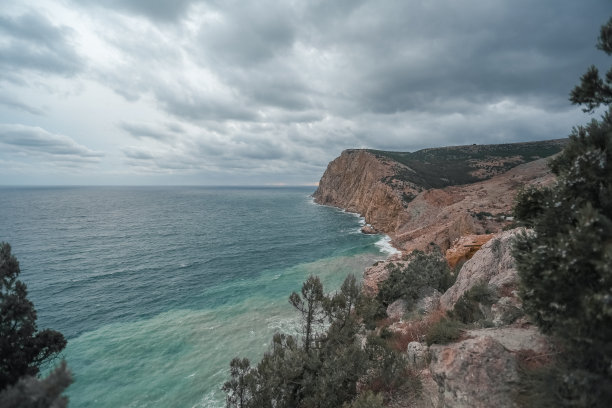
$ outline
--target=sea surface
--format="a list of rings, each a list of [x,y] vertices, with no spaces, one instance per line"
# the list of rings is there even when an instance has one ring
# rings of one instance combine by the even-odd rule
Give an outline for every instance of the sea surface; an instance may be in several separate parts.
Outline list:
[[[384,237],[363,235],[358,231],[363,220],[352,214],[312,203],[313,188],[114,187],[1,187],[0,192],[0,241],[9,242],[21,268],[21,280],[28,285],[29,295],[38,312],[38,327],[60,330],[69,341],[63,354],[76,380],[69,388],[70,407],[224,407],[224,395],[220,388],[228,378],[229,361],[235,356],[249,357],[255,364],[265,351],[274,331],[297,332],[297,316],[287,301],[291,291],[298,291],[308,275],[319,275],[327,291],[335,291],[350,272],[360,278],[365,268],[392,251]]]

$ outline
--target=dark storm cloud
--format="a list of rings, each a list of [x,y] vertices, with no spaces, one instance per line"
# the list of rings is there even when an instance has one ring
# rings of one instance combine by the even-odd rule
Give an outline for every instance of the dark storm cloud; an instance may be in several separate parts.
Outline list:
[[[14,125],[0,124],[0,144],[4,144],[6,148],[10,148],[19,153],[49,156],[52,156],[63,161],[73,161],[96,162],[104,155],[100,152],[97,152],[79,144],[69,137],[62,135],[53,134],[41,128],[22,125]]]
[[[75,74],[83,69],[84,63],[79,55],[75,51],[72,42],[73,31],[69,28],[55,25],[47,18],[35,12],[30,12],[17,16],[0,15],[0,68],[3,72],[0,77],[8,78],[16,71],[29,70],[70,76]]]
[[[539,96],[544,103],[566,103],[568,91],[595,52],[593,46],[599,20],[602,24],[612,8],[603,2],[585,7],[583,3],[569,2],[467,2],[447,2],[391,2],[369,3],[354,11],[344,24],[336,28],[328,27],[330,33],[322,33],[319,40],[323,47],[330,37],[346,59],[348,77],[339,85],[350,91],[356,99],[354,110],[386,113],[419,110],[435,113],[441,103],[458,99],[467,102],[467,109],[474,103],[478,105],[501,98]]]
[[[165,86],[156,86],[154,89],[155,94],[161,106],[168,112],[181,118],[188,120],[217,120],[222,121],[227,120],[250,121],[255,121],[259,118],[254,106],[247,106],[241,99],[231,99],[237,97],[231,94],[229,98],[224,96],[222,97],[213,93],[207,94],[201,90],[192,89],[187,86],[182,88],[176,88],[167,85]]]
[[[57,8],[49,17],[33,13],[27,4],[10,16],[0,17],[0,66],[9,94],[0,97],[0,107],[14,115],[17,110],[38,114],[39,101],[23,99],[19,88],[48,89],[64,96],[65,81],[52,75],[22,75],[29,72],[76,75],[74,93],[83,92],[93,111],[99,108],[120,131],[110,136],[108,157],[121,157],[131,172],[169,174],[210,171],[250,177],[274,174],[316,182],[328,162],[346,148],[409,150],[453,144],[496,143],[563,137],[586,117],[567,101],[569,92],[592,62],[606,69],[610,61],[594,47],[600,26],[612,15],[610,0],[593,0],[587,3],[573,0],[461,0],[369,0],[311,1],[149,0],[69,1],[70,9],[57,0],[45,0],[41,10]],[[61,122],[50,116],[61,109],[71,128],[91,129],[86,118],[72,118],[72,103],[45,98],[45,121]],[[25,146],[5,137],[2,145],[25,152],[45,151],[44,145]],[[100,91],[100,83],[128,101],[112,106],[117,97]],[[74,40],[85,57],[77,55]],[[85,17],[72,26],[77,15]],[[63,138],[66,149],[73,146]],[[79,140],[72,142],[86,150]]]
[[[199,41],[205,53],[210,55],[219,63],[245,65],[253,65],[263,62],[288,51],[294,42],[299,23],[296,18],[296,10],[289,7],[288,3],[265,0],[257,2],[231,1],[219,1],[212,9],[220,14],[220,18],[201,27]]]

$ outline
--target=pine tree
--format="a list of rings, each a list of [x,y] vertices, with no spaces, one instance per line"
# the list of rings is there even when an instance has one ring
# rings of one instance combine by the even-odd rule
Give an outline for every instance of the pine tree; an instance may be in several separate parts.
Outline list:
[[[562,363],[566,368],[559,391],[568,406],[612,406],[612,118],[609,111],[598,121],[574,129],[563,152],[550,162],[551,171],[558,176],[556,185],[545,189],[527,189],[518,195],[515,216],[534,229],[519,237],[515,245],[514,255],[522,285],[521,295],[524,308],[543,332],[552,335],[563,347]],[[612,69],[607,73],[605,81],[600,79],[596,68],[591,67],[571,94],[571,102],[586,105],[585,111],[591,111],[600,105],[609,106],[612,102]],[[598,47],[612,56],[612,18],[601,30]]]
[[[37,317],[33,303],[27,299],[27,290],[26,285],[17,279],[20,273],[19,263],[11,253],[11,246],[7,243],[0,243],[0,390],[14,384],[23,376],[34,376],[38,374],[40,366],[56,356],[66,346],[66,340],[62,334],[53,330],[48,330],[37,331],[36,321]]]

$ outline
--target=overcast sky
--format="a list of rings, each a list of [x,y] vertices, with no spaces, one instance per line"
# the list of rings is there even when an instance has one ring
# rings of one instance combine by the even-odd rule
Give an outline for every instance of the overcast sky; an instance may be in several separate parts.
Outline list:
[[[318,181],[328,162],[348,147],[411,151],[433,146],[514,142],[565,137],[573,127],[592,118],[568,102],[568,93],[591,63],[607,69],[611,60],[594,47],[600,28],[612,14],[610,0],[372,0],[249,1],[241,0],[11,0],[0,7],[0,184],[193,184],[216,185],[312,184]]]

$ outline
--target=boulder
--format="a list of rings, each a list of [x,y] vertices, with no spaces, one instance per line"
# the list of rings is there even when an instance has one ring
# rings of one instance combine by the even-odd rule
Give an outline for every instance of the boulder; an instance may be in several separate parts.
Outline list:
[[[439,400],[437,406],[461,408],[498,407],[514,407],[513,393],[518,381],[517,363],[514,354],[509,351],[498,341],[490,336],[480,336],[447,345],[431,345],[430,350],[431,359],[430,370],[433,378],[439,387]]]
[[[415,342],[410,342],[407,347],[406,355],[407,363],[410,368],[419,370],[423,368],[427,365],[428,355],[428,347],[425,343]]]
[[[443,308],[447,310],[452,309],[457,301],[465,292],[478,283],[485,282],[494,289],[499,289],[503,287],[514,287],[518,285],[518,277],[511,251],[514,237],[523,230],[519,228],[503,232],[497,234],[485,244],[475,253],[473,257],[464,264],[459,273],[455,284],[445,292],[440,299],[440,303]]]
[[[377,234],[378,232],[373,226],[369,224],[365,224],[361,229],[361,232],[364,234]]]
[[[416,303],[414,308],[419,314],[424,315],[429,313],[438,308],[440,302],[441,294],[438,290],[430,287],[423,287],[418,292],[419,297]]]
[[[484,337],[489,337],[500,343],[503,347],[512,352],[529,351],[538,354],[545,354],[550,352],[550,345],[546,337],[540,333],[535,326],[530,326],[526,327],[507,327],[480,329],[476,329],[467,331],[465,336],[477,338]]]
[[[387,316],[393,320],[401,320],[404,316],[407,311],[407,302],[402,299],[398,299],[389,305],[386,310]]]

